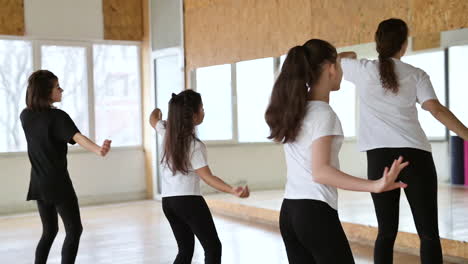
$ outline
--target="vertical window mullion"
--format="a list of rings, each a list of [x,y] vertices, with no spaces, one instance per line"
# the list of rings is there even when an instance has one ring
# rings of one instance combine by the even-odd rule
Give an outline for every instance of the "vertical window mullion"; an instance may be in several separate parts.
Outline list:
[[[95,93],[94,80],[94,60],[93,45],[89,44],[86,48],[87,73],[88,77],[87,79],[88,83],[88,112],[89,132],[89,136],[94,142],[96,139],[96,133],[95,102],[94,91]]]
[[[236,63],[232,63],[231,66],[231,87],[232,99],[231,103],[232,111],[232,130],[233,140],[235,143],[239,143],[238,122],[238,110],[237,83],[237,72]]]

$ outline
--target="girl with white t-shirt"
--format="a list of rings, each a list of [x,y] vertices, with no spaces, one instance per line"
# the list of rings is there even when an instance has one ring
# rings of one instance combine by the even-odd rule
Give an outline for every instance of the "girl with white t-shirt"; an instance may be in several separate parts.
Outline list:
[[[182,264],[191,263],[194,250],[194,234],[198,238],[205,252],[205,264],[221,264],[221,244],[209,209],[200,191],[200,178],[212,187],[220,191],[232,194],[244,199],[249,196],[249,187],[233,187],[227,184],[219,178],[213,175],[208,165],[206,147],[197,137],[195,133],[195,127],[203,122],[204,112],[202,101],[200,94],[192,90],[185,90],[177,95],[173,93],[169,103],[168,121],[162,121],[162,115],[160,109],[155,109],[150,115],[150,124],[163,138],[163,157],[161,161],[162,169],[162,205],[164,213],[170,224],[177,242],[179,251],[173,264]]]
[[[407,48],[408,28],[405,22],[399,19],[389,19],[380,23],[375,34],[376,45],[379,56],[378,60],[356,59],[355,52],[346,52],[340,54],[345,79],[354,83],[359,93],[360,111],[358,144],[360,151],[367,151],[368,167],[368,179],[373,180],[379,179],[381,170],[399,156],[403,156],[411,163],[402,173],[399,179],[409,185],[405,192],[410,206],[421,243],[420,254],[422,263],[442,263],[442,253],[438,228],[437,201],[437,175],[431,151],[431,146],[418,120],[416,105],[418,103],[444,125],[466,140],[468,140],[468,129],[445,107],[439,103],[428,75],[422,70],[400,61]],[[398,230],[400,189],[384,193],[372,194],[379,230],[374,251],[374,260],[376,264],[393,263],[393,249]]]
[[[389,168],[382,168],[383,177],[378,180],[368,180],[352,176],[340,171],[338,155],[343,141],[343,134],[340,121],[329,104],[329,92],[339,90],[342,74],[339,58],[335,47],[323,40],[311,39],[302,46],[295,46],[289,51],[280,73],[274,85],[265,118],[270,128],[270,139],[284,144],[284,148],[287,166],[287,182],[280,214],[280,228],[290,264],[309,263],[336,263],[345,264],[354,262],[351,250],[337,214],[337,188],[357,191],[380,192],[407,187],[405,183],[395,182],[399,173],[408,163],[402,163],[403,157],[395,159]]]

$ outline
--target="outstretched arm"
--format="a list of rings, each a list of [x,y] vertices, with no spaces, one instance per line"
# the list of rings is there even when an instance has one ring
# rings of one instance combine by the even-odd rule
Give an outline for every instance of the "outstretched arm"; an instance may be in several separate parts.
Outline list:
[[[342,58],[357,59],[357,54],[354,52],[351,51],[347,52],[342,52],[337,55],[339,56],[337,57]]]
[[[98,155],[103,157],[107,155],[107,154],[110,150],[111,146],[111,140],[107,140],[107,139],[103,142],[102,146],[99,146],[92,141],[88,138],[80,133],[76,133],[73,137],[73,140],[81,146],[89,151],[90,151],[97,154]]]
[[[394,161],[390,169],[386,167],[383,172],[383,177],[378,180],[368,180],[352,176],[337,169],[330,165],[331,149],[332,141],[334,136],[326,136],[318,139],[313,142],[312,149],[313,156],[312,163],[312,180],[318,183],[328,185],[347,190],[378,193],[399,188],[405,188],[406,184],[399,182],[395,182],[401,170],[407,166],[409,162],[402,163],[403,159],[402,157]]]
[[[430,112],[437,120],[449,129],[468,142],[468,129],[450,110],[441,104],[438,100],[432,99],[433,100],[428,100],[423,103],[422,106],[423,109]]]
[[[223,192],[232,194],[241,198],[245,198],[249,196],[249,191],[248,186],[242,187],[233,187],[223,181],[223,180],[216,176],[212,174],[211,170],[210,170],[209,166],[205,166],[201,168],[196,170],[195,171],[203,181],[212,187],[218,190]]]

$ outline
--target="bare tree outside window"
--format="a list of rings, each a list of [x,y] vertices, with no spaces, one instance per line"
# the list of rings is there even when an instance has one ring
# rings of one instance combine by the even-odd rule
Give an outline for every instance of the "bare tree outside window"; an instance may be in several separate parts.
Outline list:
[[[42,46],[41,50],[42,58],[42,68],[52,71],[59,79],[59,84],[64,90],[62,99],[62,103],[55,105],[68,113],[83,134],[88,135],[89,133],[88,102],[88,93],[86,48],[82,47],[58,46]]]
[[[140,80],[138,47],[133,45],[93,45],[94,63],[94,89],[95,101],[96,139],[98,142],[102,141],[106,138],[112,138],[114,146],[129,146],[140,145],[142,141],[141,136],[141,89]]]
[[[20,113],[25,107],[25,99],[27,80],[33,69],[32,64],[32,42],[16,40],[0,40],[0,152],[14,152],[26,150],[26,141],[19,117]]]

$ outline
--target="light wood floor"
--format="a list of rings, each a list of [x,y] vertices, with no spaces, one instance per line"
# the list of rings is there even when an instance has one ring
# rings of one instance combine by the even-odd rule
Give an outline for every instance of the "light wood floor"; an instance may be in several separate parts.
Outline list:
[[[131,203],[81,208],[84,230],[76,264],[147,264],[151,263],[166,264],[171,263],[178,250],[168,223],[162,212],[160,203],[155,201],[142,201]],[[223,244],[223,264],[276,264],[287,263],[286,256],[280,234],[276,228],[251,223],[215,215],[215,222],[221,240]],[[33,263],[34,250],[41,233],[41,226],[39,217],[36,213],[27,215],[0,217],[0,264],[28,264]],[[352,247],[357,264],[372,264],[372,248],[353,243]],[[60,250],[64,237],[64,232],[62,226],[50,254],[49,264],[60,264]],[[419,263],[419,258],[411,255],[396,253],[394,263]],[[203,250],[197,241],[193,263],[203,263]]]

